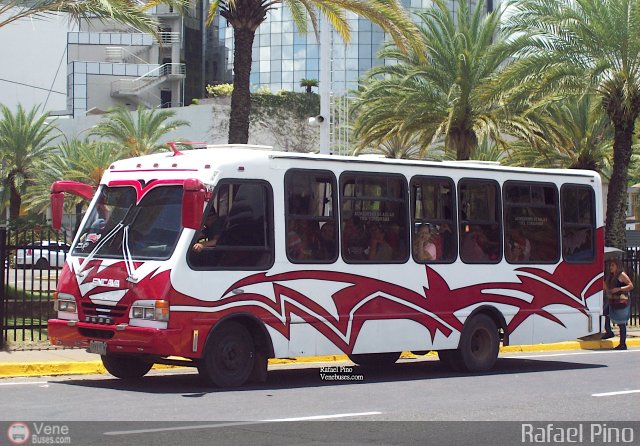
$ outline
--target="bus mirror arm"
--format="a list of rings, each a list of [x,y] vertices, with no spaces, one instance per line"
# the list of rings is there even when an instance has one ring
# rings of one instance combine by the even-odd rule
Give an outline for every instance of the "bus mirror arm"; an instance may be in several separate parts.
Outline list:
[[[67,192],[80,197],[86,200],[91,200],[95,192],[95,188],[90,185],[73,181],[55,181],[51,187],[51,210],[52,226],[54,230],[59,231],[62,226],[62,222],[64,199],[64,193]]]
[[[182,226],[186,228],[195,229],[200,229],[202,224],[203,212],[205,197],[205,187],[203,183],[197,179],[191,178],[184,180],[183,187],[182,216]]]

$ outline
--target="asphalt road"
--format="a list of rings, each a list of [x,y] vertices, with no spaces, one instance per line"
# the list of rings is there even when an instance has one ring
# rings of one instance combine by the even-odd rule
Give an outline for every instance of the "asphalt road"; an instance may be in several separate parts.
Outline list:
[[[431,438],[441,444],[523,444],[523,429],[544,429],[536,432],[547,435],[558,429],[580,429],[584,437],[603,431],[600,440],[610,440],[606,434],[633,435],[635,445],[640,439],[640,382],[637,378],[640,364],[640,350],[623,351],[585,351],[505,355],[499,360],[493,374],[467,375],[445,371],[437,359],[407,360],[390,369],[373,371],[346,364],[307,364],[290,367],[277,366],[270,370],[267,383],[241,389],[225,390],[204,387],[191,369],[167,372],[155,372],[133,385],[107,376],[95,376],[0,380],[0,421],[29,421],[32,433],[38,427],[32,420],[45,420],[55,426],[67,425],[72,444],[107,444],[167,445],[180,444],[400,444],[431,443]],[[613,441],[590,442],[584,440],[582,444],[609,444]],[[11,423],[4,423],[0,430],[5,432]],[[337,371],[320,367],[338,367]]]

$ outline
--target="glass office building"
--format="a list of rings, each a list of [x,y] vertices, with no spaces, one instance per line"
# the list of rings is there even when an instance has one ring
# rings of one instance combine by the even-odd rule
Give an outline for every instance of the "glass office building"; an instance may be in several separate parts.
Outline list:
[[[253,91],[265,86],[274,92],[281,90],[303,91],[299,84],[302,79],[319,79],[319,45],[312,29],[305,36],[297,32],[290,13],[286,7],[278,7],[268,13],[267,20],[259,26],[254,41],[252,58],[251,87]],[[332,31],[330,78],[331,78],[331,91],[335,94],[343,94],[347,91],[356,89],[359,78],[374,66],[386,63],[376,57],[385,39],[385,35],[380,28],[365,19],[349,13],[348,18],[351,29],[351,42],[346,46],[336,31]],[[218,51],[219,57],[214,81],[231,82],[233,61],[233,30],[223,18],[220,22],[218,43],[223,49]],[[430,8],[434,3],[430,0],[403,0],[402,2],[408,10],[414,12]],[[493,10],[493,0],[484,0],[488,10]],[[449,0],[449,7],[455,12],[456,2]]]

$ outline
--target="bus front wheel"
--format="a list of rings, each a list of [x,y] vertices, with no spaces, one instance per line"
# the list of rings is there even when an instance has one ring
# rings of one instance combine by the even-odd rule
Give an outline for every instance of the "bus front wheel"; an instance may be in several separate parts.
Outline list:
[[[150,370],[154,363],[147,362],[137,357],[130,356],[108,355],[101,355],[102,362],[105,368],[111,375],[124,380],[135,380],[143,377]]]
[[[249,331],[240,323],[229,321],[213,332],[207,343],[201,365],[198,368],[199,372],[208,382],[220,387],[235,387],[242,386],[249,378],[254,368],[256,353],[253,339]]]

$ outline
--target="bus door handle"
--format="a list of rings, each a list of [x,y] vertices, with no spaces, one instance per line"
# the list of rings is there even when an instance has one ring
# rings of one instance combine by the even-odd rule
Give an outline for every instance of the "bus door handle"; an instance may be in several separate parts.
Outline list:
[[[238,295],[236,294],[240,294],[244,293],[244,290],[242,288],[237,288],[239,289],[235,289],[231,291],[232,293]]]

